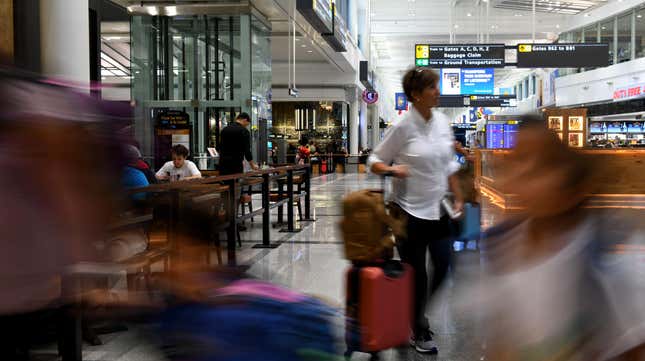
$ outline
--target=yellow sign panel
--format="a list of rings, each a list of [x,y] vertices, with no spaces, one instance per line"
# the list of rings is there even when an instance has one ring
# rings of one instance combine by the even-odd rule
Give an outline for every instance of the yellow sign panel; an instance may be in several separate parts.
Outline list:
[[[532,52],[532,45],[526,44],[520,44],[518,48],[519,52],[525,53],[530,52]]]
[[[429,46],[427,45],[417,45],[416,48],[416,53],[415,58],[419,59],[422,58],[429,58]]]

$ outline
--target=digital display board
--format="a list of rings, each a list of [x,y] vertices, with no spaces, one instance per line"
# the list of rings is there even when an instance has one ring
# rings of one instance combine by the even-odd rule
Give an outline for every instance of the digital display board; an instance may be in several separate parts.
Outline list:
[[[515,95],[503,96],[505,95],[473,95],[469,96],[451,95],[442,95],[439,99],[439,107],[486,107],[490,108],[493,107],[515,107],[517,104]]]
[[[598,43],[556,43],[552,44],[517,44],[517,68],[558,68],[571,67],[575,68],[586,67],[605,67],[609,65],[609,48],[608,44]]]
[[[505,66],[505,48],[504,44],[416,44],[415,47],[415,65],[420,67],[425,66],[436,68],[501,68]]]
[[[440,89],[441,95],[492,95],[494,92],[494,68],[472,69],[455,69],[449,68],[447,69],[441,69],[441,74]]]
[[[490,149],[495,149],[504,148],[504,128],[505,124],[490,123],[486,125],[486,147]]]
[[[504,142],[503,147],[506,148],[514,148],[516,144],[517,134],[519,128],[519,124],[504,124]]]

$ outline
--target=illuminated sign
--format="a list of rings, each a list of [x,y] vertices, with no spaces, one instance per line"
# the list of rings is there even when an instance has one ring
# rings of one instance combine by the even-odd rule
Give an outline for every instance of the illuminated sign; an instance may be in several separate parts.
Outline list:
[[[469,96],[449,95],[442,95],[439,99],[439,106],[442,107],[516,107],[517,104],[515,95],[503,96],[505,95],[473,95]]]
[[[161,112],[157,116],[157,127],[164,129],[186,129],[190,127],[189,115],[185,112],[173,110],[169,110]]]
[[[505,66],[505,48],[504,44],[451,44],[443,45],[421,44],[415,44],[415,65],[420,67],[427,66],[437,68],[493,68]]]
[[[362,96],[363,100],[368,104],[373,104],[377,102],[378,100],[378,92],[374,91],[370,91],[366,89],[366,90],[363,91]]]
[[[441,95],[492,95],[494,92],[494,68],[486,68],[484,69],[441,69],[441,74],[440,89]]]
[[[611,96],[614,101],[621,101],[645,96],[645,84],[632,85],[634,86],[616,88]]]
[[[576,68],[583,67],[605,67],[609,65],[609,48],[608,44],[596,43],[556,43],[552,44],[517,44],[517,68],[553,68],[572,67]]]

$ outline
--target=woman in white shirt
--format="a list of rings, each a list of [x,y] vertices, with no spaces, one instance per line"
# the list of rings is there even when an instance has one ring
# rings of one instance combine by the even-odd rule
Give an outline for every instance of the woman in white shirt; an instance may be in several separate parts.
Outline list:
[[[449,219],[442,211],[440,204],[442,199],[451,188],[455,196],[455,205],[456,211],[462,210],[463,202],[457,179],[454,174],[459,168],[459,164],[455,161],[454,146],[454,136],[448,117],[441,113],[432,109],[439,104],[438,74],[428,69],[411,69],[403,77],[403,89],[409,101],[413,103],[405,119],[395,124],[388,132],[369,158],[368,165],[373,173],[380,174],[391,173],[395,178],[393,182],[393,202],[400,206],[407,216],[407,239],[400,244],[401,259],[415,269],[414,335],[411,344],[417,351],[425,353],[436,353],[438,350],[434,342],[425,313],[428,297],[428,278],[426,268],[426,250],[429,249],[434,268],[432,283],[432,293],[437,290],[447,275],[451,260],[451,245],[449,239]]]
[[[188,155],[188,149],[184,146],[179,144],[172,147],[171,153],[172,157],[172,161],[167,162],[157,171],[156,175],[157,179],[175,181],[197,178],[201,178],[201,173],[195,164],[191,161],[186,159]]]

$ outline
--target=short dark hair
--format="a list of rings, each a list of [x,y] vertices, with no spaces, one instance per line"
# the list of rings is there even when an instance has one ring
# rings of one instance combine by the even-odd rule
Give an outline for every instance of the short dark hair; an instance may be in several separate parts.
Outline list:
[[[249,114],[245,112],[242,112],[238,115],[237,115],[236,119],[240,119],[245,120],[248,122],[251,122],[251,118]]]
[[[428,69],[420,68],[412,68],[406,72],[403,78],[402,83],[404,92],[408,100],[412,102],[414,101],[412,94],[414,92],[422,92],[425,88],[430,87],[434,87],[437,83],[439,79],[437,73],[432,70]]]
[[[183,145],[179,144],[175,145],[174,145],[171,150],[171,153],[176,155],[178,156],[182,156],[185,158],[187,158],[189,154],[189,150]]]

